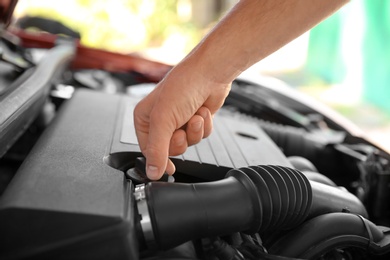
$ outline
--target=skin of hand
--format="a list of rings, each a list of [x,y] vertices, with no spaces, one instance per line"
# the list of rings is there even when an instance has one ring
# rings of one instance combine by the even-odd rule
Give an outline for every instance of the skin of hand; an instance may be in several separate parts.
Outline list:
[[[212,130],[212,117],[222,105],[230,90],[230,83],[219,83],[208,80],[200,73],[201,69],[194,70],[195,64],[191,62],[182,62],[163,79],[149,95],[137,104],[134,113],[136,131],[142,152],[147,159],[147,174],[150,179],[159,179],[165,170],[169,174],[173,174],[175,170],[173,163],[168,159],[168,155],[172,156],[184,153],[188,146],[198,143],[203,138],[209,136]]]
[[[230,84],[240,73],[258,61],[262,59],[311,28],[341,7],[347,0],[241,0],[194,49],[191,53],[172,69],[150,94],[137,104],[134,113],[134,122],[137,136],[141,150],[146,158],[146,168],[147,176],[153,180],[159,179],[165,171],[172,175],[175,170],[173,163],[169,160],[168,156],[178,155],[184,152],[188,146],[198,143],[201,139],[206,137],[212,132],[212,116],[222,105],[230,90]]]

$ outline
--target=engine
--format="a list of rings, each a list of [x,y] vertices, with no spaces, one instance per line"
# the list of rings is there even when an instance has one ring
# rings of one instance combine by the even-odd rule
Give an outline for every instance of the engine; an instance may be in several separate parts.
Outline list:
[[[255,82],[245,78],[236,79],[224,106],[214,118],[214,129],[212,135],[198,144],[189,148],[183,155],[171,158],[177,169],[175,176],[164,176],[160,181],[152,182],[145,176],[145,162],[137,142],[133,125],[133,109],[142,96],[153,86],[136,84],[110,95],[103,90],[91,90],[91,78],[105,86],[109,83],[123,87],[126,82],[122,75],[96,70],[79,70],[67,71],[64,64],[72,54],[72,47],[66,44],[52,49],[45,60],[15,81],[17,92],[12,90],[2,96],[1,111],[10,115],[1,122],[1,152],[5,159],[16,152],[11,148],[17,145],[10,136],[23,141],[23,133],[44,107],[54,104],[53,119],[35,141],[0,198],[0,255],[3,259],[157,259],[387,259],[390,255],[390,187],[389,155],[354,132],[321,107],[314,108],[304,100],[272,87],[273,83]],[[59,98],[58,93],[65,83],[77,89],[70,99]],[[12,95],[17,95],[20,106],[4,102]],[[70,80],[58,75],[70,75]]]

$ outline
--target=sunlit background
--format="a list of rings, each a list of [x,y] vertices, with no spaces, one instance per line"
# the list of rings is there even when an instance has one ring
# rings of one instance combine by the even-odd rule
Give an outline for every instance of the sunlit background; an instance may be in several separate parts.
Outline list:
[[[390,1],[354,0],[336,14],[280,50],[251,68],[254,72],[274,76],[285,81],[293,87],[298,89],[329,105],[350,119],[368,133],[371,139],[390,151]],[[15,14],[17,18],[29,16],[49,18],[60,22],[75,31],[79,32],[83,45],[124,53],[136,52],[149,58],[171,64],[175,64],[189,52],[224,14],[235,4],[237,0],[65,0],[60,1],[44,0],[19,0]]]

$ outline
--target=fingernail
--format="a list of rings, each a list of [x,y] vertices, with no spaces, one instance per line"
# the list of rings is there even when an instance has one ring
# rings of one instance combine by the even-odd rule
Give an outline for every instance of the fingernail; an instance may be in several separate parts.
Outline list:
[[[196,122],[191,124],[192,129],[196,131],[200,131],[202,127],[202,122]]]
[[[158,167],[149,165],[147,168],[147,175],[149,179],[154,179],[152,180],[158,179],[159,176]]]

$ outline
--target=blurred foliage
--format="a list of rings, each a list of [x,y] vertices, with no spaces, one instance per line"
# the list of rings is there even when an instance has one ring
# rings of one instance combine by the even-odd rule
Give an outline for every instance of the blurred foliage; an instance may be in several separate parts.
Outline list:
[[[19,3],[23,9],[18,15],[38,16],[56,20],[77,31],[82,35],[82,44],[92,47],[101,48],[113,51],[126,53],[134,51],[138,51],[150,47],[157,47],[162,45],[173,35],[179,35],[183,49],[187,52],[202,38],[202,30],[194,25],[191,20],[178,14],[178,5],[191,2],[180,0],[166,0],[162,1],[154,0],[133,0],[129,1],[119,0],[97,0],[47,1],[21,0]]]

